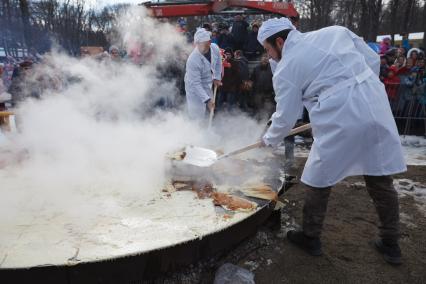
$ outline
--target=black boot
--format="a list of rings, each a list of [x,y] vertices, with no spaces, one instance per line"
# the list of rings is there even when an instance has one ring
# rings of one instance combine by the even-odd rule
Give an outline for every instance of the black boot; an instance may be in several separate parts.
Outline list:
[[[308,253],[313,256],[320,256],[322,255],[321,242],[319,238],[313,238],[306,236],[303,232],[299,231],[292,230],[287,232],[287,236],[288,240],[296,245]]]
[[[401,251],[397,241],[389,241],[380,239],[375,241],[375,246],[378,251],[382,254],[385,261],[393,265],[398,265],[402,264],[401,257]]]

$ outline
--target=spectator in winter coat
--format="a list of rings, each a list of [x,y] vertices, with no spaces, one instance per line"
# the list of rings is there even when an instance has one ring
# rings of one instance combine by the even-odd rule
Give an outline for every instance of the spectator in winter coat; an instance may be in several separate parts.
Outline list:
[[[248,34],[248,30],[249,24],[243,19],[241,15],[236,15],[234,19],[234,21],[232,25],[232,35],[235,41],[234,48],[234,50],[242,50],[244,46],[247,39]]]
[[[33,76],[33,63],[30,61],[21,62],[18,69],[15,69],[12,78],[12,83],[9,89],[9,92],[12,96],[12,103],[14,106],[25,99],[29,97],[39,98],[40,96],[38,90],[31,79]]]
[[[118,47],[114,45],[112,45],[109,49],[109,54],[111,61],[116,62],[121,62],[121,60],[120,51]]]
[[[385,55],[381,55],[380,60],[380,73],[379,77],[382,82],[384,81],[384,80],[387,76],[387,74],[389,66],[387,62],[387,59]]]
[[[270,66],[267,54],[264,54],[259,65],[255,67],[251,76],[251,80],[253,83],[253,94],[252,92],[254,110],[257,117],[261,118],[265,117],[269,118],[272,114],[275,108],[274,93],[272,81],[273,74]]]
[[[424,68],[422,69],[417,65],[413,67],[412,67],[410,71],[410,74],[405,78],[405,82],[404,83],[407,89],[407,92],[405,93],[405,97],[407,100],[414,99],[419,96],[422,96],[424,93],[424,84],[425,86],[424,77]],[[424,66],[424,62],[419,64]]]
[[[404,109],[405,101],[409,98],[411,98],[412,88],[411,82],[410,79],[411,74],[411,70],[413,66],[413,60],[410,58],[408,58],[404,67],[400,68],[397,73],[398,76],[400,80],[400,85],[398,91],[399,103],[397,104],[398,108],[396,111],[399,112],[403,110]]]
[[[238,97],[238,101],[240,105],[240,107],[243,111],[247,111],[248,109],[248,104],[250,96],[251,88],[251,82],[249,76],[249,69],[248,62],[247,58],[245,58],[242,51],[241,50],[237,50],[234,52],[234,56],[235,60],[239,63],[241,79],[242,81],[239,87]]]
[[[249,72],[248,63],[248,59],[244,57],[243,52],[240,50],[236,50],[234,53],[234,58],[240,65],[242,80],[249,80]]]
[[[392,65],[396,67],[398,71],[402,68],[405,67],[406,63],[406,59],[403,55],[399,55],[395,61],[396,62]]]
[[[388,37],[387,37],[383,39],[380,45],[380,54],[386,54],[387,52],[391,47],[391,39]]]
[[[397,50],[397,54],[398,58],[400,56],[406,57],[406,49],[403,47],[399,47]]]
[[[387,76],[384,80],[386,91],[390,100],[394,100],[397,98],[397,94],[400,83],[400,79],[397,75],[398,70],[396,66],[391,66],[388,70]]]
[[[225,58],[223,64],[224,70],[224,74],[222,80],[222,85],[220,89],[220,95],[218,99],[218,109],[227,109],[228,111],[232,109],[236,106],[237,102],[237,98],[239,87],[241,84],[240,66],[238,62],[234,58],[232,49],[228,48],[225,51]]]
[[[417,62],[417,59],[419,54],[417,50],[413,48],[414,49],[412,49],[409,51],[407,56],[413,60],[413,65],[415,66]]]
[[[203,28],[207,31],[212,32],[212,26],[208,23],[204,23],[206,24],[203,24],[202,28]]]
[[[225,25],[220,28],[220,32],[217,39],[218,46],[222,49],[226,49],[229,48],[233,49],[234,45],[234,39],[232,35],[230,34],[228,29]]]
[[[254,60],[258,58],[260,56],[264,49],[262,45],[258,42],[257,38],[259,26],[256,24],[252,24],[252,29],[248,34],[247,40],[244,48],[244,52],[248,59],[250,60]]]
[[[5,102],[9,101],[11,99],[11,95],[6,92],[6,88],[3,82],[2,75],[3,77],[3,65],[0,65],[0,111],[2,111],[6,109],[6,107]]]
[[[215,44],[219,45],[218,42],[218,36],[219,36],[217,31],[215,29],[212,33],[211,38],[211,42]]]
[[[407,58],[405,61],[405,65],[404,65],[401,67],[399,67],[399,64],[397,65],[398,69],[397,75],[400,76],[405,76],[409,75],[410,71],[413,66],[413,60],[411,58]]]
[[[405,50],[405,52],[406,52],[411,49],[411,44],[410,46],[408,35],[409,37],[408,33],[405,33],[401,34],[403,39],[402,40],[402,46]]]
[[[385,55],[387,59],[387,63],[389,66],[393,65],[396,60],[398,56],[398,50],[396,48],[392,48],[388,50]]]

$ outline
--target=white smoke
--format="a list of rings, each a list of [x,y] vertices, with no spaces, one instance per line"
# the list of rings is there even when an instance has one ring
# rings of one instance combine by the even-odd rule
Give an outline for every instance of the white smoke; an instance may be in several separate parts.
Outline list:
[[[186,119],[185,110],[159,110],[153,107],[161,96],[172,100],[178,95],[174,82],[165,81],[158,72],[158,66],[166,62],[178,61],[184,52],[191,49],[172,25],[146,17],[144,10],[139,7],[126,12],[118,22],[122,32],[116,40],[129,49],[135,48],[135,44],[148,42],[153,51],[148,64],[140,66],[129,63],[118,64],[89,58],[81,59],[73,58],[59,52],[54,52],[45,58],[45,63],[36,69],[33,78],[50,82],[55,81],[57,87],[44,89],[40,99],[29,99],[19,105],[17,112],[19,132],[8,135],[7,141],[0,145],[0,161],[7,152],[12,152],[20,161],[16,163],[11,163],[0,171],[0,222],[14,222],[21,211],[36,210],[42,207],[55,211],[60,211],[77,217],[114,211],[122,200],[149,199],[159,194],[166,181],[165,175],[169,162],[165,158],[165,154],[188,144],[219,148],[228,150],[254,142],[258,139],[263,127],[246,116],[238,115],[223,117],[216,121],[216,134],[212,134],[204,128]],[[106,199],[104,206],[99,208],[98,199]]]

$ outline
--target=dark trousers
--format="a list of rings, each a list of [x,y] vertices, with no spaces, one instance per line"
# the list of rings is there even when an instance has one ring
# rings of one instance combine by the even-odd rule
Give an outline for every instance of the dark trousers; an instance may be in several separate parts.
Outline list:
[[[398,195],[393,185],[393,180],[391,176],[364,176],[367,190],[373,201],[380,220],[379,231],[379,236],[383,239],[391,241],[397,241],[400,235],[399,228],[399,208]],[[328,199],[331,191],[331,187],[321,188],[317,188],[306,185],[305,198],[305,202],[303,210],[303,228],[304,234],[310,237],[320,237],[327,208]]]
[[[233,92],[221,91],[221,92],[217,99],[217,104],[218,110],[226,110],[230,111],[235,108],[235,107],[237,103],[237,95]]]

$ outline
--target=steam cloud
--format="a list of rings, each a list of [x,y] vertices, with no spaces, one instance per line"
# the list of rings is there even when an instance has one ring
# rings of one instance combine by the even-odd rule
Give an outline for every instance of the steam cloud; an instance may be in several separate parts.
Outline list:
[[[190,52],[191,48],[171,24],[158,22],[146,16],[142,7],[127,10],[118,21],[119,32],[115,42],[122,44],[130,51],[141,43],[154,48],[149,64],[141,66],[98,61],[90,58],[76,59],[57,51],[45,57],[45,62],[35,69],[32,87],[39,85],[41,78],[49,78],[50,82],[58,79],[59,89],[43,89],[41,99],[29,99],[22,103],[17,110],[19,132],[10,134],[0,143],[0,159],[6,152],[19,153],[25,152],[25,158],[18,163],[13,163],[0,170],[0,223],[18,222],[29,217],[20,215],[23,211],[28,212],[47,208],[84,220],[92,214],[106,214],[121,208],[123,204],[133,199],[149,199],[159,194],[166,180],[165,174],[170,163],[164,158],[167,153],[189,144],[229,150],[256,141],[261,133],[263,126],[243,115],[223,115],[217,120],[214,134],[197,124],[186,119],[185,110],[152,110],[159,97],[172,100],[178,96],[174,82],[163,79],[158,71],[160,66],[166,62],[179,61],[182,54]],[[65,76],[66,82],[60,80]]]

